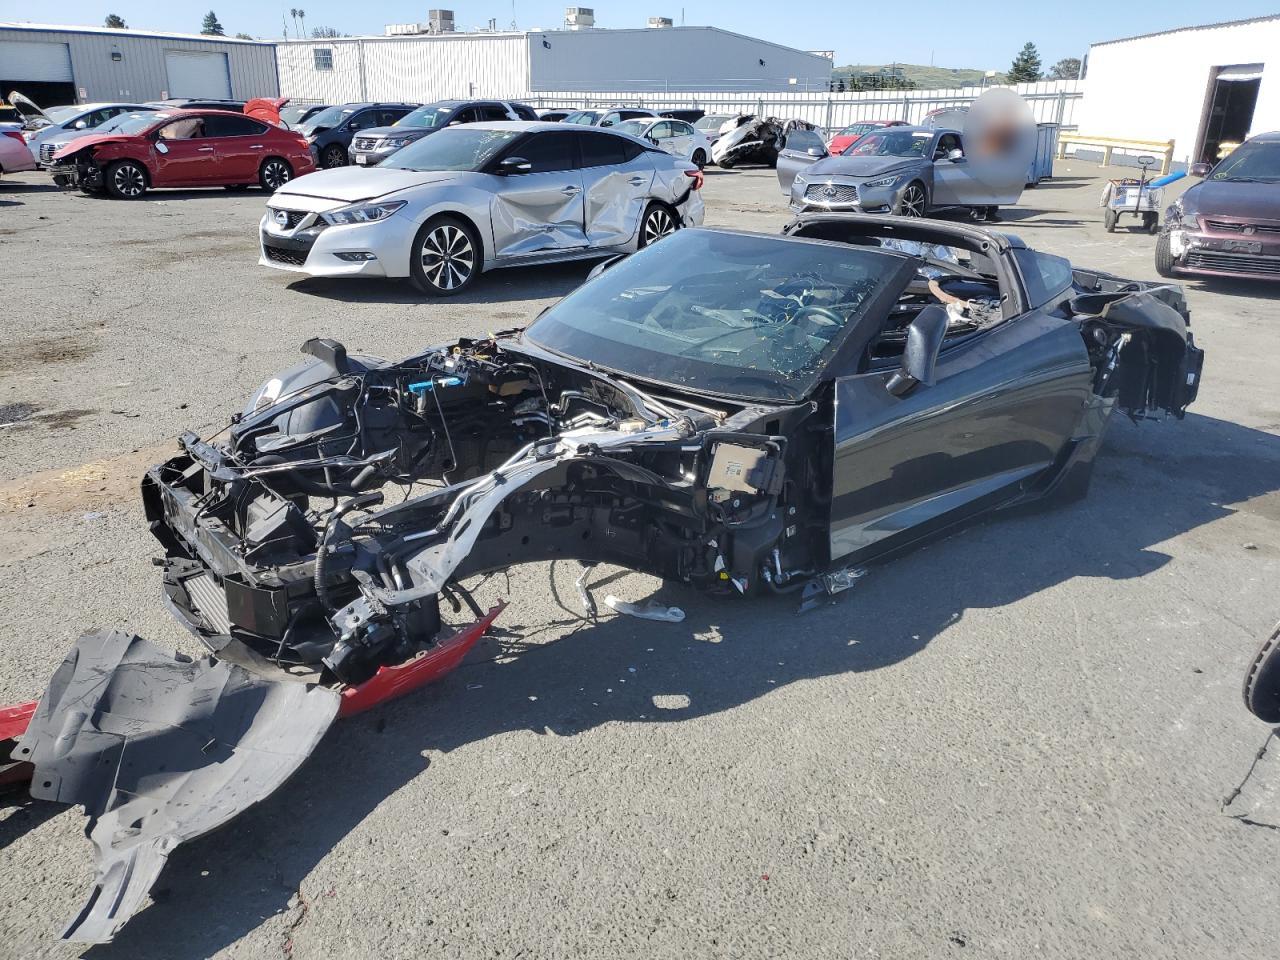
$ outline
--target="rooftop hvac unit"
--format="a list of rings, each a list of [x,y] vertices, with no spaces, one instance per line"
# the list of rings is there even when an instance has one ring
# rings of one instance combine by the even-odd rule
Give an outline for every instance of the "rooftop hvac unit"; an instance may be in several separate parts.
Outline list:
[[[454,12],[450,10],[434,9],[429,11],[428,30],[432,33],[450,33],[455,32]]]
[[[406,24],[385,24],[383,33],[387,36],[407,36],[420,34],[426,32],[424,26],[417,23],[410,23]]]
[[[565,7],[565,28],[571,30],[589,29],[594,27],[594,8],[574,7]]]
[[[647,23],[648,28],[660,29],[673,27],[673,19],[666,17],[649,17]]]

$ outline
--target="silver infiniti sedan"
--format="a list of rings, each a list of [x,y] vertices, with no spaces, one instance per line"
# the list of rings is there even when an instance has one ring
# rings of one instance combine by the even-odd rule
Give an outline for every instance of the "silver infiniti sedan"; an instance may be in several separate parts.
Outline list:
[[[829,156],[819,132],[797,130],[790,133],[776,163],[779,183],[793,211],[844,211],[921,217],[938,208],[967,207],[993,220],[999,206],[1017,203],[1025,183],[1025,168],[970,162],[959,130],[896,126],[867,132],[839,155]]]
[[[451,126],[406,147],[375,168],[322,170],[291,181],[271,196],[260,226],[261,265],[315,276],[409,278],[427,295],[444,296],[464,292],[481,272],[500,267],[599,257],[632,252],[682,227],[702,224],[701,172],[690,161],[672,156],[634,137],[598,128],[570,127],[556,123],[507,121]]]

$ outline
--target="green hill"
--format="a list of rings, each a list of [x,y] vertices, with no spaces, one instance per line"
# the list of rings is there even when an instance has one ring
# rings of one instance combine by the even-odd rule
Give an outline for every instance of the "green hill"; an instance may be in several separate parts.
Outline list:
[[[932,89],[978,85],[982,83],[985,71],[978,69],[937,67],[933,66],[897,63],[876,65],[847,65],[834,68],[832,76],[837,77],[863,74],[893,76],[898,76],[918,89]],[[1003,82],[1003,74],[988,82]]]

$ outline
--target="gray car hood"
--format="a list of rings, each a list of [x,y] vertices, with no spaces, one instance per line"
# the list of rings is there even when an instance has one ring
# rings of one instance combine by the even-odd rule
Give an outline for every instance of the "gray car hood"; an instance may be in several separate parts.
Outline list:
[[[923,162],[921,158],[908,158],[889,156],[846,156],[840,155],[819,160],[810,166],[805,175],[810,179],[822,176],[844,176],[856,178],[863,178],[917,167]]]
[[[344,167],[316,172],[293,180],[274,194],[275,199],[285,199],[289,196],[304,196],[352,202],[379,198],[408,188],[457,179],[461,175],[455,171],[415,171],[384,167],[365,169],[357,167]]]

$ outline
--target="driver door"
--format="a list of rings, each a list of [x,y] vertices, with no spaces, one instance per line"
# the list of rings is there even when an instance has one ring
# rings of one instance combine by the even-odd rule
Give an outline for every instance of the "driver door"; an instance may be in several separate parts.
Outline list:
[[[200,185],[217,178],[218,168],[214,141],[205,135],[205,118],[197,116],[174,120],[157,131],[153,146],[156,163],[152,186],[181,186]]]
[[[494,256],[501,258],[527,257],[586,247],[583,179],[578,166],[575,134],[566,131],[538,133],[518,143],[507,152],[507,157],[520,157],[530,162],[531,170],[525,173],[495,174],[491,214]]]
[[[896,549],[1024,492],[1049,468],[1073,437],[1090,394],[1091,370],[1082,339],[1074,327],[1037,310],[942,347],[932,385],[921,383],[904,396],[893,396],[885,386],[899,364],[893,357],[873,365],[872,371],[836,380],[830,547],[831,560],[853,565]]]
[[[796,176],[809,166],[828,155],[825,144],[817,131],[805,130],[793,130],[786,138],[783,148],[778,155],[776,167],[779,184],[784,195],[789,195]]]

